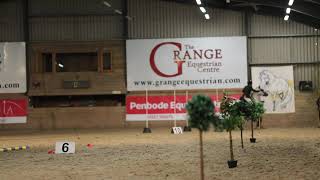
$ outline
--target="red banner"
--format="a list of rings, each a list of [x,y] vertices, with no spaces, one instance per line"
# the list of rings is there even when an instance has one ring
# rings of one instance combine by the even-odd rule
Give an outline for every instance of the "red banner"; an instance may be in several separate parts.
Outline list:
[[[26,99],[21,99],[17,100],[0,100],[0,123],[6,124],[7,123],[26,123],[27,109],[27,104],[28,104]]]
[[[186,102],[192,98],[192,96],[177,95],[176,97],[172,96],[148,96],[148,98],[145,96],[127,96],[126,101],[126,121],[143,121],[147,119],[150,120],[186,120],[186,112],[185,105],[186,107]],[[222,99],[222,95],[218,96],[214,95],[210,96],[212,100],[215,105],[215,111],[219,113],[220,107],[220,100]],[[239,94],[234,94],[228,96],[237,99],[239,99],[241,95]]]

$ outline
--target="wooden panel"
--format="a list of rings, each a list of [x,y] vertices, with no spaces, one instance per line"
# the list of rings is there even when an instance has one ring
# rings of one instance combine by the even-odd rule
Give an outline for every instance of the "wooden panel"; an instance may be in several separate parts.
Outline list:
[[[126,90],[125,85],[124,71],[120,72],[104,73],[92,72],[88,72],[70,73],[72,72],[64,73],[53,73],[37,74],[33,73],[30,78],[31,78],[28,96],[58,95],[73,95],[108,94],[112,94],[112,91],[119,91],[125,94]],[[63,88],[63,81],[90,81],[90,88],[86,89],[67,89]],[[36,81],[41,84],[37,87],[33,85]]]
[[[30,70],[31,69],[28,95],[31,96],[60,95],[83,95],[106,94],[112,94],[112,91],[117,91],[122,93],[126,93],[125,80],[125,60],[124,51],[125,53],[124,41],[116,40],[112,41],[104,42],[75,42],[61,43],[57,42],[43,43],[32,43],[31,46],[33,52],[31,56]],[[62,52],[86,52],[95,51],[100,55],[102,55],[101,49],[107,49],[112,52],[112,70],[104,73],[102,67],[102,59],[98,55],[98,63],[100,67],[96,72],[55,72],[55,66],[53,66],[53,73],[44,73],[41,69],[43,66],[40,58],[41,52],[53,52],[57,53]],[[89,81],[91,86],[87,89],[63,89],[63,81],[77,81]],[[55,56],[53,56],[53,61],[55,61]]]
[[[33,130],[56,129],[63,129],[86,128],[119,128],[124,127],[124,122],[125,108],[120,106],[113,107],[79,107],[57,108],[30,108],[29,110],[28,119],[26,124],[19,124],[1,125],[0,129],[28,129]]]

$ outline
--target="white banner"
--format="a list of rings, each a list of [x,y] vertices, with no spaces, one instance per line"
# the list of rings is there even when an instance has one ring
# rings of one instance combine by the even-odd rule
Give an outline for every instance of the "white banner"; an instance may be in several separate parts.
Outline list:
[[[264,102],[264,106],[266,110],[266,113],[291,113],[295,112],[294,88],[293,66],[279,66],[277,67],[252,67],[251,70],[253,84],[253,88],[257,89],[259,87],[269,94],[268,96],[263,98]]]
[[[247,52],[246,37],[206,37],[204,38],[189,38],[167,39],[156,39],[128,40],[126,44],[127,56],[127,81],[128,91],[155,90],[190,89],[207,89],[230,88],[243,88],[247,82]]]
[[[11,43],[4,42],[6,43],[0,43],[0,93],[25,93],[27,89],[26,88],[26,52],[25,43],[23,42],[17,42]]]

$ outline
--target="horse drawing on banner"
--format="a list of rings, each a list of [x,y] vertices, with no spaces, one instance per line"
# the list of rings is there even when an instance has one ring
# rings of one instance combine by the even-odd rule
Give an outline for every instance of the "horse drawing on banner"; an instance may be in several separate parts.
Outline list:
[[[271,72],[267,70],[264,70],[260,72],[259,76],[260,82],[259,87],[265,91],[267,93],[268,93],[272,101],[272,111],[274,112],[278,110],[283,110],[291,106],[293,102],[293,90],[291,86],[289,84],[287,80],[278,77]]]

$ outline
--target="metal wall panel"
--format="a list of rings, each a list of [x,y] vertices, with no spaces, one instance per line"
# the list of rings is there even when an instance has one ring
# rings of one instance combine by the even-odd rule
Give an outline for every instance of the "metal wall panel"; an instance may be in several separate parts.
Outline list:
[[[30,14],[32,16],[42,16],[59,15],[57,16],[66,15],[82,15],[80,14],[86,15],[91,14],[89,15],[106,14],[115,14],[113,9],[122,9],[122,6],[123,0],[104,0],[107,1],[110,5],[111,3],[111,8],[108,7],[103,4],[103,0],[29,0]]]
[[[254,64],[260,64],[281,63],[310,63],[314,62],[319,61],[318,52],[319,50],[317,37],[284,37],[280,38],[250,38],[249,43],[249,54],[250,62]]]
[[[24,39],[24,33],[23,14],[23,10],[22,6],[21,1],[0,1],[0,42],[3,41],[23,41]]]
[[[249,57],[250,63],[255,64],[261,64],[280,63],[287,63],[291,61],[290,54],[290,39],[288,38],[257,38],[259,39],[252,38],[254,39],[249,39]]]
[[[284,21],[282,17],[268,16],[258,15],[253,13],[250,17],[250,35],[253,36],[263,36],[286,35],[307,34],[313,34],[315,33],[315,29],[309,26],[299,23],[292,21]]]
[[[166,38],[189,37],[223,36],[235,36],[244,35],[244,22],[243,13],[239,12],[216,9],[207,9],[211,17],[211,20],[205,20],[203,15],[197,6],[189,4],[185,4],[166,1],[152,0],[128,0],[128,13],[133,19],[128,23],[129,38],[133,39],[146,38]]]
[[[299,85],[299,81],[312,81],[315,89],[319,89],[320,78],[319,75],[320,65],[308,64],[294,65],[294,76],[295,86],[297,89]]]
[[[292,51],[291,52],[291,57],[292,61],[301,63],[302,62],[315,62],[319,60],[317,56],[317,48],[318,50],[317,42],[317,38],[315,37],[297,37],[293,38],[290,38],[291,43],[290,43]]]
[[[121,39],[123,34],[123,21],[122,17],[118,16],[67,16],[63,17],[36,17],[30,18],[30,26],[29,24],[30,32],[30,41],[89,41],[100,40]]]

